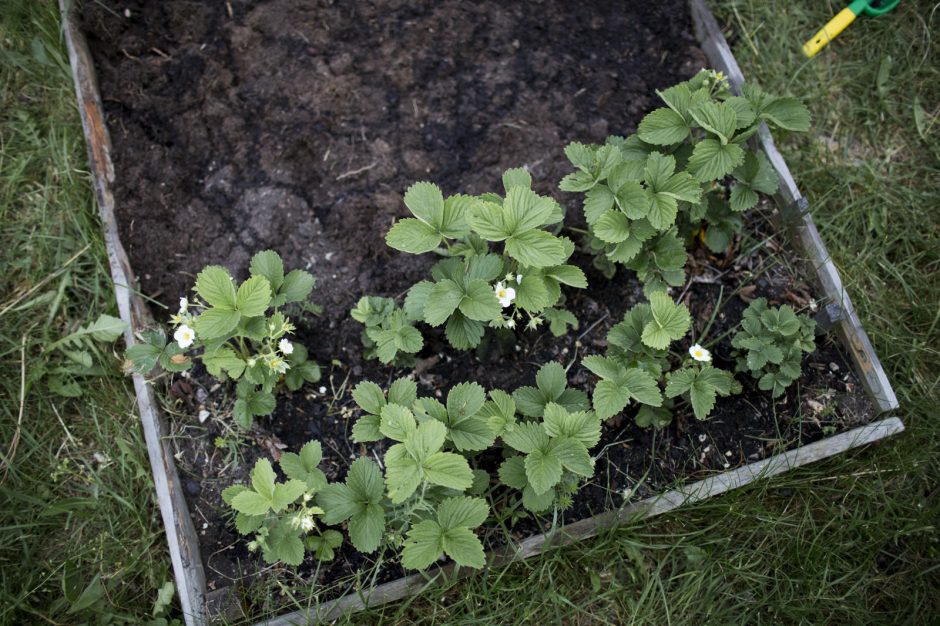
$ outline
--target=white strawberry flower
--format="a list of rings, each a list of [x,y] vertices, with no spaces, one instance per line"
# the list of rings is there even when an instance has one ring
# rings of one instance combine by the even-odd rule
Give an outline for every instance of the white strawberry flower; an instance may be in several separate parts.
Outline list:
[[[689,353],[692,358],[697,361],[702,362],[710,362],[712,358],[710,351],[704,348],[700,344],[695,344],[689,348]]]
[[[279,349],[282,353],[286,355],[290,355],[294,350],[293,344],[286,338],[282,338],[278,344]]]
[[[502,307],[510,306],[516,296],[516,291],[511,287],[506,287],[502,281],[500,281],[494,286],[495,293]]]
[[[184,323],[174,332],[174,339],[178,344],[181,349],[185,349],[191,346],[196,338],[194,330]]]
[[[523,275],[520,273],[518,274],[516,274],[515,279],[516,283],[521,285],[521,283],[523,279]]]
[[[179,313],[182,314],[187,312],[188,307],[189,303],[188,298],[184,296],[179,299]]]

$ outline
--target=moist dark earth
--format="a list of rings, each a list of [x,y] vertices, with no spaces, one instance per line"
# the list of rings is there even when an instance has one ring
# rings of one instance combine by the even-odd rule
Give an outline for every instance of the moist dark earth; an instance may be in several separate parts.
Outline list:
[[[145,294],[170,307],[191,288],[196,273],[206,264],[221,264],[243,277],[253,252],[276,249],[289,267],[304,267],[319,279],[312,299],[323,307],[322,315],[300,314],[297,337],[324,367],[324,382],[280,399],[276,415],[260,421],[239,454],[228,454],[230,393],[197,372],[170,385],[167,408],[179,413],[179,465],[201,544],[210,589],[221,589],[260,567],[221,512],[219,491],[244,477],[256,458],[296,449],[313,437],[324,442],[324,469],[331,480],[342,478],[351,459],[371,452],[345,438],[357,416],[348,391],[363,378],[383,384],[408,373],[362,360],[359,326],[347,313],[363,294],[397,296],[426,275],[433,258],[401,254],[385,246],[384,235],[395,219],[406,215],[401,194],[415,180],[433,180],[448,194],[499,191],[502,170],[527,166],[540,193],[552,194],[568,208],[568,224],[581,222],[579,198],[556,191],[557,182],[571,169],[562,151],[569,141],[602,142],[607,135],[631,133],[642,115],[658,105],[655,91],[689,78],[706,63],[693,41],[686,2],[323,2],[288,0],[211,2],[174,0],[159,2],[101,0],[86,3],[82,20],[94,58],[113,143],[114,190],[121,237]],[[741,376],[746,392],[720,402],[712,420],[699,422],[681,408],[673,425],[655,433],[635,427],[630,412],[605,423],[597,475],[563,517],[569,522],[650,494],[678,480],[700,478],[866,420],[871,410],[853,391],[857,384],[836,345],[821,337],[819,350],[805,359],[803,379],[776,403]],[[567,307],[579,317],[580,328],[557,340],[546,330],[521,334],[516,345],[463,354],[450,349],[438,331],[427,332],[416,375],[422,395],[446,394],[448,387],[467,379],[507,391],[532,382],[537,368],[551,359],[570,365],[570,384],[590,392],[593,379],[577,363],[583,355],[604,351],[606,331],[643,297],[632,273],[622,269],[612,281],[592,269],[590,257],[578,252],[572,260],[588,272],[589,290],[569,290]],[[737,323],[748,299],[759,296],[805,309],[813,298],[762,207],[748,220],[746,240],[768,242],[718,255],[693,249],[689,287],[680,294],[694,314],[696,325],[683,350],[700,334],[721,297],[722,307],[708,336],[717,337]],[[323,583],[354,573],[368,562],[346,544],[335,561],[318,569]],[[714,350],[717,366],[734,367],[727,337]],[[401,569],[393,561],[384,565],[377,582],[398,578]],[[541,523],[522,521],[512,530],[518,538],[534,532]],[[316,566],[309,558],[299,572],[310,577]],[[203,424],[192,418],[203,409],[211,415]],[[155,318],[166,320],[166,310],[154,307]]]

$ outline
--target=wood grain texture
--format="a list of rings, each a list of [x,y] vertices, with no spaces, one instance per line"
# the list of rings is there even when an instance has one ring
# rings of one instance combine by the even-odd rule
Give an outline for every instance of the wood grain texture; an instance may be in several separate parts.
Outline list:
[[[87,147],[94,189],[103,230],[109,265],[120,316],[128,325],[124,338],[128,348],[136,343],[134,332],[150,322],[149,313],[141,298],[128,287],[134,284],[134,276],[119,238],[115,216],[114,201],[110,186],[114,179],[114,172],[110,156],[110,139],[105,123],[91,59],[83,34],[79,28],[73,0],[59,0],[63,34],[67,45],[79,109]],[[165,442],[166,426],[158,413],[152,387],[143,376],[133,375],[138,407],[177,586],[187,626],[200,626],[206,623],[205,598],[206,583],[195,530],[192,523],[169,445]]]

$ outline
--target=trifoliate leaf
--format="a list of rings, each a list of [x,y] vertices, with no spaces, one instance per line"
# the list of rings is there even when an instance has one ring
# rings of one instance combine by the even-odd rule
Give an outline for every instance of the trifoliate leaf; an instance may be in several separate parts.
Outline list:
[[[732,143],[723,145],[716,139],[704,139],[696,144],[688,164],[689,171],[693,173],[700,181],[705,182],[720,179],[729,174],[744,161],[744,151],[739,145]]]
[[[641,121],[637,129],[637,134],[641,140],[647,143],[657,145],[670,145],[680,143],[689,137],[690,128],[685,119],[670,108],[661,108],[653,111],[645,116]]]
[[[651,293],[650,303],[652,318],[644,328],[642,336],[643,343],[653,348],[660,349],[666,349],[670,342],[678,339],[685,335],[691,325],[691,318],[687,309],[684,304],[675,304],[666,293]]]
[[[593,412],[585,411],[569,412],[559,405],[552,403],[546,406],[544,422],[544,428],[551,437],[569,437],[578,441],[587,448],[593,447],[599,442],[601,431],[601,421]]]

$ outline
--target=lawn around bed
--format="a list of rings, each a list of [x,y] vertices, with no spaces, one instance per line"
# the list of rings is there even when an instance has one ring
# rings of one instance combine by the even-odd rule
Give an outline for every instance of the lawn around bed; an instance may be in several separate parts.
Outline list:
[[[809,138],[795,138],[781,147],[812,207],[813,213],[899,396],[908,433],[893,441],[810,467],[740,493],[689,508],[654,523],[621,528],[596,541],[555,552],[352,620],[370,624],[380,615],[391,622],[464,620],[470,622],[541,620],[623,623],[797,621],[869,623],[924,622],[936,613],[936,444],[930,412],[937,402],[937,270],[938,102],[936,44],[927,39],[931,6],[907,2],[888,18],[860,20],[820,57],[806,63],[798,45],[829,17],[829,7],[775,14],[756,1],[716,5],[746,75],[769,91],[796,95],[813,108],[814,126]],[[4,277],[0,302],[3,354],[3,440],[0,620],[15,624],[113,613],[133,622],[150,615],[160,587],[171,578],[144,451],[129,391],[119,371],[119,346],[98,356],[107,371],[84,382],[82,399],[63,401],[45,393],[38,369],[56,358],[41,349],[113,308],[106,263],[85,172],[85,154],[66,59],[57,33],[57,8],[22,2],[4,10],[0,37],[4,41],[0,171]]]

